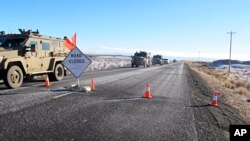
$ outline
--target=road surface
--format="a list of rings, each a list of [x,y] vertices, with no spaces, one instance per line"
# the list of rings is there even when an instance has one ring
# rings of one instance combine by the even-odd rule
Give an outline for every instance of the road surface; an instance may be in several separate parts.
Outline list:
[[[146,140],[150,141],[155,140],[182,140],[193,141],[197,140],[197,131],[196,133],[194,114],[192,108],[188,108],[191,102],[191,98],[187,81],[185,68],[182,62],[161,66],[156,66],[148,68],[125,68],[90,72],[86,72],[80,79],[81,85],[89,85],[93,77],[95,79],[96,91],[87,93],[66,91],[63,89],[77,82],[71,75],[67,76],[63,81],[57,82],[51,82],[51,88],[43,87],[44,82],[39,80],[25,83],[21,88],[8,90],[2,83],[0,87],[0,136],[1,140],[45,140],[43,141],[56,140],[62,141],[77,140],[118,140],[122,141],[133,140]],[[141,98],[146,90],[146,83],[150,83],[152,99]]]

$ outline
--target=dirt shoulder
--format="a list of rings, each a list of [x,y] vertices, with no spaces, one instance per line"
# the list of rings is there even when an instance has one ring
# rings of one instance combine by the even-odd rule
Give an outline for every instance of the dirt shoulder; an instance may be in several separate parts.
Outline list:
[[[218,98],[218,102],[219,106],[217,107],[210,106],[209,104],[212,98],[214,90],[204,78],[202,78],[200,73],[199,73],[191,67],[190,68],[190,64],[186,64],[185,66],[187,71],[187,78],[190,90],[190,92],[192,96],[192,100],[191,106],[188,107],[193,109],[195,119],[197,135],[198,135],[198,140],[221,140],[219,141],[229,140],[229,126],[232,124],[250,124],[249,120],[243,117],[239,110],[234,107],[231,106],[226,98],[220,94],[219,94]]]

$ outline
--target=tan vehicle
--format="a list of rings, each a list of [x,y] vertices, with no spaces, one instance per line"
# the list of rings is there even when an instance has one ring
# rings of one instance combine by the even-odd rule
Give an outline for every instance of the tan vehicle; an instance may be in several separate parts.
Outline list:
[[[152,65],[151,53],[150,53],[143,51],[139,51],[141,52],[136,52],[133,57],[132,55],[131,58],[132,56],[131,65],[132,67],[136,66],[134,67],[140,67],[138,66],[143,65],[145,67],[150,67],[151,63]]]
[[[7,87],[12,88],[16,88],[21,86],[24,78],[31,76],[48,74],[51,80],[61,81],[66,74],[65,68],[60,64],[69,52],[65,46],[63,39],[39,35],[38,30],[34,32],[30,30],[27,31],[19,29],[20,34],[6,34],[2,31],[0,34],[0,79],[2,79]]]

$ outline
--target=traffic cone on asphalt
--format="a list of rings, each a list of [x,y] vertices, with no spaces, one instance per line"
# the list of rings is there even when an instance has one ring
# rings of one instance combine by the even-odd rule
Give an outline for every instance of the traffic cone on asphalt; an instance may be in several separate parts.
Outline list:
[[[92,79],[91,82],[91,90],[94,91],[95,90],[95,86],[94,79]]]
[[[46,76],[44,86],[47,87],[51,86],[50,85],[49,79],[47,73]]]
[[[150,91],[150,84],[148,82],[146,85],[146,91],[144,95],[144,99],[145,98],[151,99],[152,97]]]
[[[211,106],[218,106],[217,97],[218,97],[218,93],[219,92],[215,91],[211,102],[210,103]]]

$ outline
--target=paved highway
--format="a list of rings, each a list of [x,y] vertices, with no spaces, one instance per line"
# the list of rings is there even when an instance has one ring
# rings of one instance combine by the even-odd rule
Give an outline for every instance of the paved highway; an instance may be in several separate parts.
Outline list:
[[[70,75],[60,82],[51,82],[51,88],[43,87],[43,81],[27,82],[21,88],[12,90],[6,89],[4,85],[0,85],[0,136],[1,140],[42,140],[46,141],[53,140],[57,140],[61,141],[66,140],[118,140],[122,141],[133,140],[188,140],[193,141],[197,140],[197,135],[195,127],[194,116],[192,109],[186,107],[190,106],[191,98],[188,87],[185,68],[183,63],[176,63],[162,66],[156,66],[149,68],[127,68],[89,72],[84,73],[80,80],[82,85],[88,85],[93,77],[95,79],[96,91],[88,93],[72,92],[63,90],[64,87],[74,84],[76,80]],[[152,99],[141,98],[146,90],[146,82],[150,83]]]

